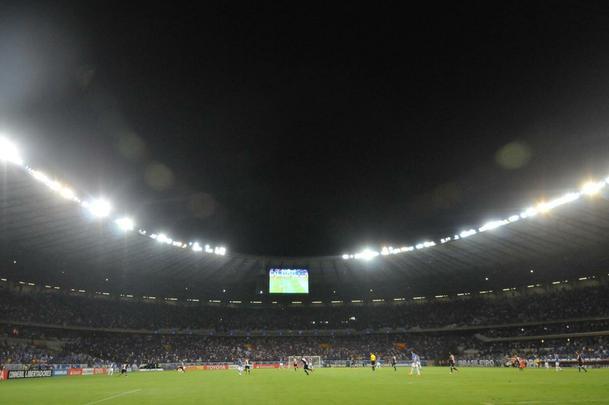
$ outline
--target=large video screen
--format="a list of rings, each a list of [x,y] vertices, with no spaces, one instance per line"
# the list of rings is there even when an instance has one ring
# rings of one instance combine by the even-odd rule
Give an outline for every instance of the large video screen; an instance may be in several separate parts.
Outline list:
[[[269,274],[269,293],[274,294],[308,294],[309,292],[308,271],[304,269],[270,269]]]

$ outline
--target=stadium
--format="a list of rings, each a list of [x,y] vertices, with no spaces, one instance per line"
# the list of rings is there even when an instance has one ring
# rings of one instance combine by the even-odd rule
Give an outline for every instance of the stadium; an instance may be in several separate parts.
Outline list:
[[[342,10],[326,10],[329,26],[318,20],[319,30],[294,33],[288,46],[276,45],[276,38],[308,25],[315,10],[153,8],[146,11],[79,10],[70,13],[17,7],[7,13],[8,29],[0,31],[0,51],[12,56],[0,62],[0,401],[9,404],[188,403],[434,403],[503,404],[606,403],[609,386],[609,152],[603,108],[595,104],[603,94],[601,73],[591,79],[569,64],[574,81],[560,84],[586,93],[591,80],[599,94],[577,102],[598,107],[596,115],[560,98],[536,90],[527,83],[523,113],[513,103],[485,96],[476,105],[473,94],[486,94],[498,84],[467,58],[481,88],[459,92],[452,106],[459,113],[477,108],[474,124],[466,124],[417,96],[435,92],[432,86],[408,91],[419,79],[437,82],[436,74],[426,75],[437,53],[412,48],[426,62],[411,72],[417,78],[402,87],[390,68],[360,48],[372,27],[395,27],[396,43],[407,37],[393,5],[372,13],[359,9],[354,26],[342,20]],[[604,7],[557,6],[548,16],[547,35],[537,32],[540,16],[550,11],[542,2],[530,7],[483,8],[479,5],[455,10],[479,21],[498,48],[530,44],[534,52],[604,62],[589,55],[606,47],[589,39],[604,32]],[[456,141],[435,125],[426,136],[391,137],[394,121],[378,126],[378,140],[369,139],[367,124],[357,121],[365,108],[384,110],[404,102],[403,95],[418,99],[409,121],[449,121],[450,131],[474,131]],[[488,99],[522,119],[557,130],[534,135],[500,135],[501,118],[484,123],[498,133],[474,134]],[[439,19],[449,25],[429,39],[457,65],[445,35],[456,27],[447,9]],[[203,100],[200,93],[213,87],[215,78],[198,87],[189,74],[214,77],[220,71],[222,95]],[[412,58],[395,53],[392,43],[372,46],[398,66],[411,66]],[[272,66],[272,79],[302,90],[290,99],[262,79]],[[532,59],[530,70],[544,77],[551,65],[514,53],[514,67]],[[476,42],[490,60],[498,56],[469,27],[458,35]],[[229,115],[198,133],[199,114]],[[179,60],[200,61],[194,45],[214,56],[191,71]],[[292,22],[269,33],[263,27],[281,17]],[[189,19],[190,15],[223,23],[203,28]],[[361,40],[325,38],[342,32],[363,34]],[[572,40],[561,49],[543,48],[557,37]],[[231,68],[237,60],[253,72],[254,80]],[[353,59],[335,51],[337,45],[363,53]],[[358,125],[326,121],[326,114],[344,116]],[[290,53],[292,45],[309,52],[306,62]],[[323,140],[315,140],[310,133],[334,126]],[[542,96],[555,110],[533,109]],[[268,99],[275,101],[269,121],[256,118],[266,114]],[[590,125],[575,135],[558,127]],[[502,77],[504,89],[519,86],[517,79]],[[225,46],[238,48],[225,67]],[[385,96],[387,83],[400,88],[394,97]],[[305,72],[291,85],[286,72]],[[577,37],[573,32],[585,22],[589,30]],[[214,35],[214,45],[198,44],[207,35]],[[225,23],[233,34],[215,37]],[[340,70],[340,79],[323,76],[334,69]],[[371,104],[350,100],[379,97]],[[149,63],[155,51],[165,56]],[[324,96],[311,99],[306,89]],[[389,169],[408,166],[396,175]],[[528,31],[513,39],[514,30]],[[403,174],[405,183],[392,187]]]

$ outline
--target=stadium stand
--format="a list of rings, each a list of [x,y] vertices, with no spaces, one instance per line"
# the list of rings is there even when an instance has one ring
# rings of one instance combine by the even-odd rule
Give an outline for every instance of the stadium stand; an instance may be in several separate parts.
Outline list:
[[[75,296],[61,292],[35,292],[22,287],[1,290],[0,304],[3,340],[0,363],[73,363],[95,365],[127,361],[136,365],[185,362],[230,362],[245,356],[255,361],[284,361],[292,354],[321,355],[325,361],[363,361],[369,352],[379,353],[380,358],[394,356],[406,360],[409,348],[416,348],[427,361],[443,360],[450,349],[464,359],[491,360],[498,365],[505,364],[505,357],[517,353],[541,357],[559,355],[571,358],[576,350],[584,349],[588,358],[605,359],[609,358],[609,294],[606,286],[600,284],[595,287],[577,288],[569,290],[548,286],[545,292],[517,295],[512,293],[419,302],[314,307],[282,306],[245,307],[132,302],[120,298]]]

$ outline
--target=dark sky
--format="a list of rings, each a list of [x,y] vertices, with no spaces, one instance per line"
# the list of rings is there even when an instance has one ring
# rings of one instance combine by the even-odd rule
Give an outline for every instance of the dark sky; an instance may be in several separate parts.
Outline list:
[[[305,255],[338,254],[368,245],[415,243],[425,238],[437,238],[519,210],[539,197],[556,195],[591,175],[609,173],[609,8],[601,2],[481,2],[444,6],[441,2],[418,6],[409,2],[357,5],[306,2],[269,6],[257,1],[242,6],[232,2],[138,7],[103,3],[73,7],[25,5],[21,2],[0,9],[0,128],[21,144],[28,161],[65,179],[94,195],[108,196],[120,212],[130,213],[150,231],[165,231],[177,238],[225,243],[231,251],[256,254]]]

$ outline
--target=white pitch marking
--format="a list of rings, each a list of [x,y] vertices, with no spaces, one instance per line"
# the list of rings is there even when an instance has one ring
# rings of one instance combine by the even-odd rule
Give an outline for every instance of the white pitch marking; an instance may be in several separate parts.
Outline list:
[[[141,391],[143,389],[134,389],[136,390],[127,391],[110,396],[102,399],[90,402],[85,403],[84,405],[91,405],[110,400],[126,395]]]

